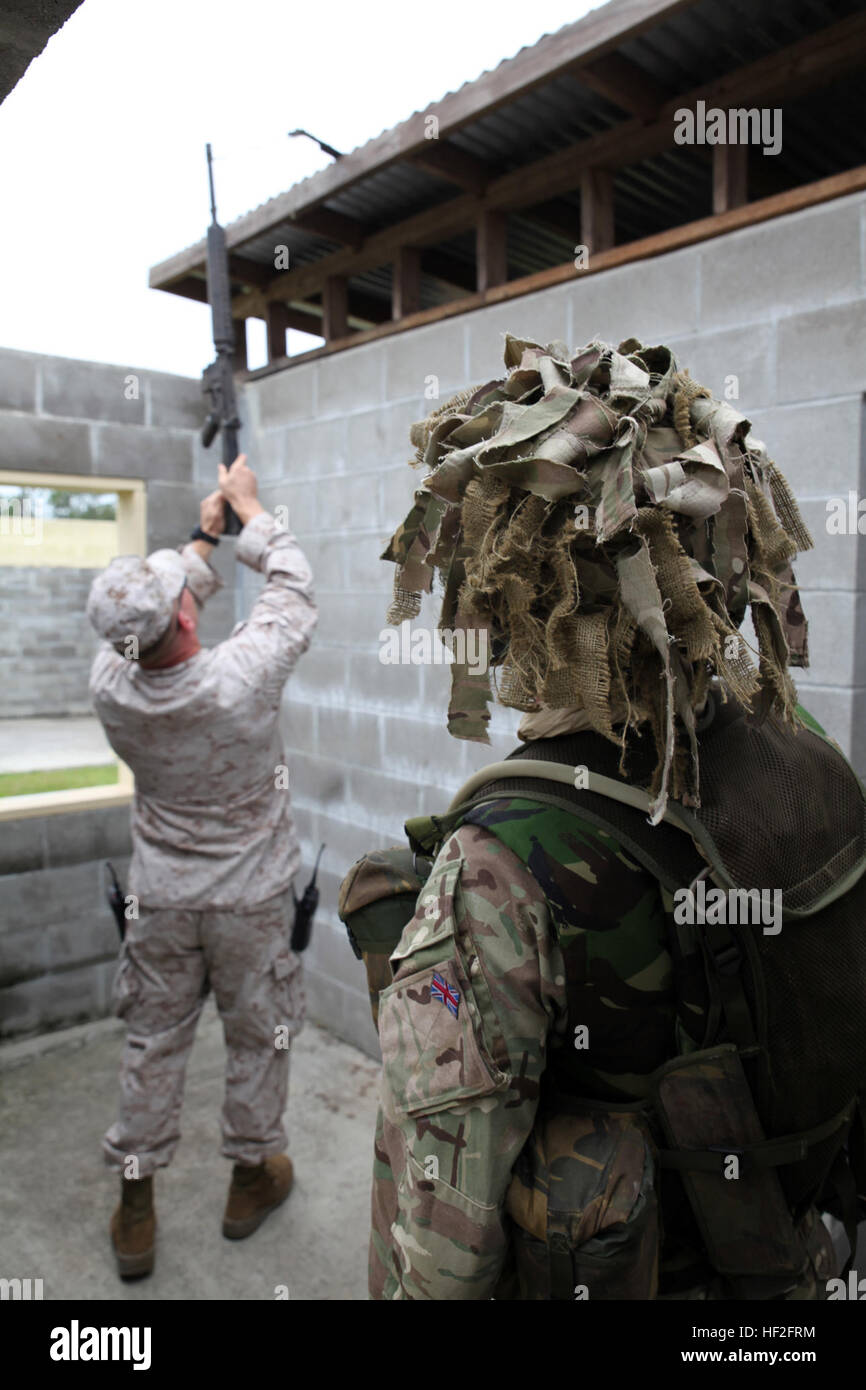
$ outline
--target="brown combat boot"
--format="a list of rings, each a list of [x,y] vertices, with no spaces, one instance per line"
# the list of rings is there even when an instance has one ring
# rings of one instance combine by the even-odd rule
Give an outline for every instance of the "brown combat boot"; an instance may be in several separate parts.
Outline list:
[[[242,1239],[253,1233],[271,1212],[285,1202],[293,1183],[293,1164],[285,1154],[268,1157],[262,1164],[256,1166],[234,1165],[223,1224],[223,1235],[230,1239]]]
[[[153,1270],[156,1220],[153,1202],[153,1177],[148,1176],[140,1179],[121,1178],[121,1202],[113,1214],[110,1225],[111,1238],[121,1278],[135,1278],[150,1274]]]

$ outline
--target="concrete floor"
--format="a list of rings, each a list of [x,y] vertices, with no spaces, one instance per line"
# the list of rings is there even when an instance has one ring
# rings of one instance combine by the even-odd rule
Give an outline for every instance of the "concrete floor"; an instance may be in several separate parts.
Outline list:
[[[114,1116],[123,1027],[114,1019],[0,1048],[0,1277],[43,1278],[44,1300],[274,1300],[276,1286],[287,1285],[290,1300],[365,1300],[373,1142],[379,1078],[378,1063],[310,1023],[293,1043],[287,1127],[297,1179],[287,1203],[245,1241],[229,1242],[220,1231],[231,1166],[219,1153],[219,1122],[224,1072],[222,1033],[212,1000],[202,1014],[187,1076],[182,1138],[173,1164],[156,1175],[155,1190],[158,1224],[156,1269],[150,1278],[124,1285],[117,1276],[107,1226],[120,1181],[103,1167],[99,1140]]]
[[[106,764],[116,757],[106,739],[98,719],[88,716],[73,716],[64,718],[0,719],[0,773]]]

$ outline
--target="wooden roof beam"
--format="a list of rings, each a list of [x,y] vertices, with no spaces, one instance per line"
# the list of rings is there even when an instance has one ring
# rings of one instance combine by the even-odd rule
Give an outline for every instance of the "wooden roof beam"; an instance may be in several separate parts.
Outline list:
[[[341,244],[357,249],[369,234],[370,228],[366,223],[324,207],[317,207],[300,212],[290,219],[299,229],[310,232]]]
[[[252,287],[270,284],[274,277],[274,266],[264,263],[257,262],[236,253],[229,253],[228,259],[230,279]]]
[[[429,140],[429,147],[411,157],[410,162],[420,168],[458,186],[471,193],[481,193],[494,175],[486,163],[467,152],[442,140]]]
[[[630,114],[644,120],[651,120],[672,96],[671,92],[656,81],[635,63],[619,53],[612,53],[576,68],[574,75],[581,83]]]

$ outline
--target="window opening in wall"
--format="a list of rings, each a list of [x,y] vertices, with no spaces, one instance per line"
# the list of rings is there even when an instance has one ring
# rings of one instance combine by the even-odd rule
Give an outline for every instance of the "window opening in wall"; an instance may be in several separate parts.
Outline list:
[[[146,553],[144,484],[139,480],[0,472],[0,608],[5,638],[0,663],[0,819],[127,800],[131,790],[131,775],[110,747],[89,705],[88,678],[97,640],[86,617],[86,601],[92,579],[116,554]]]

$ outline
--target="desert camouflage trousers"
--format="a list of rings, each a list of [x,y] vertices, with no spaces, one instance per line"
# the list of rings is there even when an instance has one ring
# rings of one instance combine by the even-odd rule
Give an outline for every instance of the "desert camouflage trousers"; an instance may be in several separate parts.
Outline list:
[[[171,1161],[178,1142],[185,1072],[202,1006],[212,988],[223,1027],[228,1057],[222,1118],[222,1154],[238,1163],[257,1164],[288,1146],[282,1119],[287,1101],[289,1044],[304,1020],[301,958],[290,950],[289,895],[282,894],[248,911],[149,909],[141,905],[139,918],[128,922],[113,994],[114,1011],[128,1026],[120,1073],[120,1115],[104,1137],[103,1149],[108,1166],[129,1176],[147,1176]],[[137,1169],[130,1172],[129,1158],[137,1158]]]

